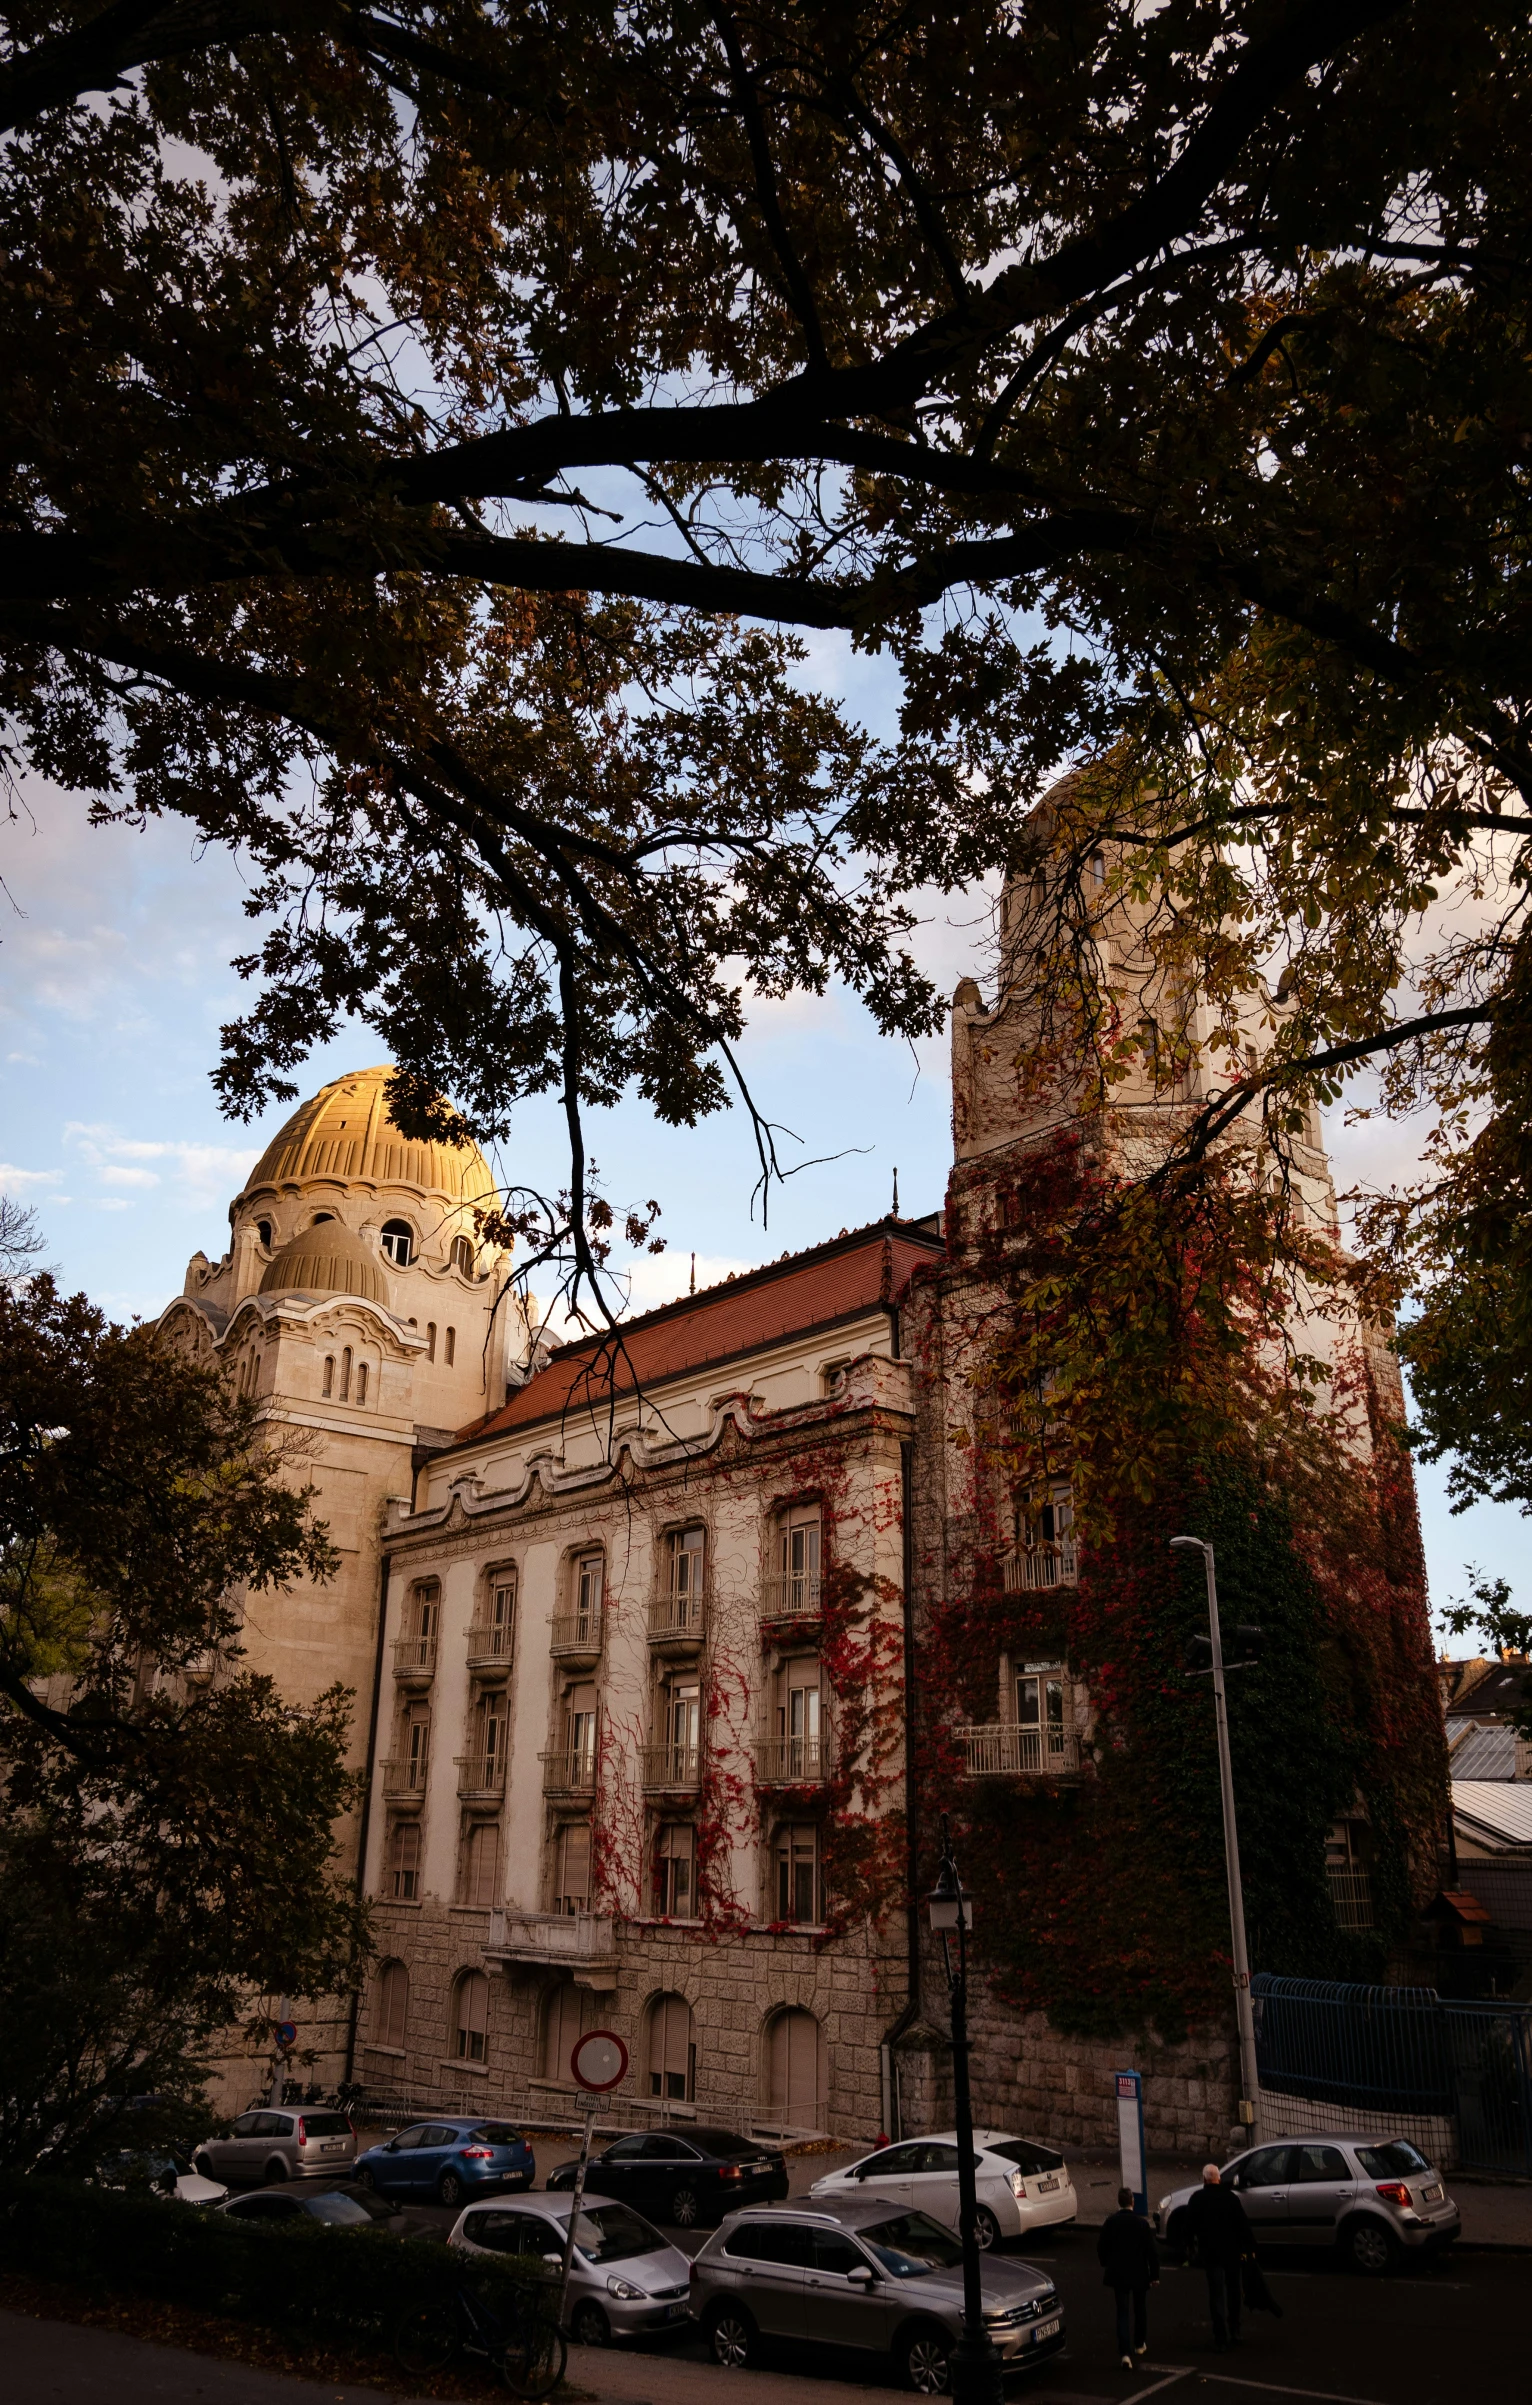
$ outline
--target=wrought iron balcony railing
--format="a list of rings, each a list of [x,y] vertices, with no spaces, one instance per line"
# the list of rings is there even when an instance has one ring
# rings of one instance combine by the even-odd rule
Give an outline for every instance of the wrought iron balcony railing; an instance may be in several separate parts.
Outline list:
[[[1058,1727],[1039,1728],[1003,1723],[961,1726],[952,1732],[962,1748],[968,1777],[1069,1775],[1080,1770],[1078,1737],[1074,1731]]]
[[[792,1736],[758,1741],[755,1748],[755,1777],[758,1785],[811,1785],[824,1783],[832,1774],[834,1765],[832,1744],[828,1737]]]
[[[763,1624],[811,1620],[818,1617],[821,1610],[821,1579],[819,1574],[800,1573],[768,1578],[762,1582],[758,1617]]]
[[[476,1670],[510,1667],[513,1649],[513,1630],[510,1622],[499,1623],[476,1621],[470,1625],[467,1635],[466,1659],[469,1668]]]
[[[401,1637],[393,1643],[393,1665],[395,1678],[402,1684],[424,1684],[433,1677],[437,1661],[438,1640],[435,1634],[416,1634]]]
[[[594,1793],[596,1782],[596,1755],[592,1748],[561,1748],[542,1753],[544,1793],[551,1795],[589,1795]]]
[[[663,1744],[644,1749],[642,1760],[643,1785],[646,1791],[693,1791],[700,1787],[703,1757],[700,1745]]]
[[[1076,1549],[1071,1539],[1055,1544],[1017,1547],[1002,1558],[1004,1592],[1011,1593],[1043,1590],[1075,1584],[1077,1577]]]
[[[458,1776],[458,1795],[465,1800],[485,1800],[503,1796],[506,1782],[506,1757],[504,1751],[496,1753],[482,1753],[456,1757]]]

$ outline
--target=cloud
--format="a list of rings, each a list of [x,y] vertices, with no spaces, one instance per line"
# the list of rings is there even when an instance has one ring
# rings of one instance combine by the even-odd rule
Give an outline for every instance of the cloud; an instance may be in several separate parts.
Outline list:
[[[167,1187],[171,1199],[196,1209],[221,1203],[240,1189],[261,1148],[256,1145],[225,1145],[174,1139],[145,1139],[125,1136],[109,1123],[72,1121],[65,1124],[64,1138],[85,1164],[97,1172],[103,1184],[143,1191]],[[151,1162],[161,1164],[160,1169],[145,1166]]]
[[[0,1162],[0,1190],[17,1196],[30,1190],[55,1186],[61,1182],[64,1173],[60,1170],[48,1171],[31,1171]]]
[[[102,1168],[100,1172],[104,1183],[115,1186],[124,1186],[143,1189],[157,1188],[162,1182],[156,1173],[138,1168],[123,1166],[109,1165]]]
[[[105,1197],[98,1200],[96,1206],[100,1211],[113,1212],[126,1211],[132,1207],[131,1203],[124,1198]]]

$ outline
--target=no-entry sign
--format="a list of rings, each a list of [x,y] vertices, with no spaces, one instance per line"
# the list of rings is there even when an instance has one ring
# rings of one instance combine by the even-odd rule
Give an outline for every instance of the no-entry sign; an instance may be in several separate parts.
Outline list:
[[[629,2063],[628,2050],[619,2035],[607,2030],[593,2030],[582,2036],[573,2047],[570,2062],[572,2075],[578,2085],[589,2092],[602,2093],[616,2087],[627,2074]]]

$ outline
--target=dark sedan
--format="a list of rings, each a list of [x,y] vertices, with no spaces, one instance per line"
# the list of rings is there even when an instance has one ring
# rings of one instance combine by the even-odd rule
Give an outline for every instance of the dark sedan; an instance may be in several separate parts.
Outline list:
[[[735,2133],[717,2128],[689,2128],[685,2130],[627,2134],[590,2158],[586,2185],[599,2194],[625,2202],[654,2221],[684,2228],[710,2223],[742,2206],[784,2200],[790,2191],[783,2154]],[[548,2190],[572,2189],[578,2164],[562,2163],[547,2177]]]

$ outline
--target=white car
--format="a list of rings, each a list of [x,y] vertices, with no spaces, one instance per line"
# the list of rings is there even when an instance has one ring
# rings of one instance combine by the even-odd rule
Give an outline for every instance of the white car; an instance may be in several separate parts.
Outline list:
[[[1076,2219],[1078,2202],[1067,2167],[1059,2151],[1038,2141],[1000,2131],[980,2130],[974,2132],[978,2243],[986,2250],[1001,2240]],[[818,2180],[809,2191],[813,2197],[834,2201],[856,2196],[879,2198],[923,2211],[955,2231],[959,2222],[958,2153],[955,2133],[942,2133],[878,2150]]]
[[[196,2205],[217,2205],[228,2197],[228,2187],[197,2172],[166,2152],[123,2149],[103,2159],[96,2168],[95,2179],[98,2184],[118,2188],[135,2188]]]

